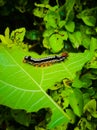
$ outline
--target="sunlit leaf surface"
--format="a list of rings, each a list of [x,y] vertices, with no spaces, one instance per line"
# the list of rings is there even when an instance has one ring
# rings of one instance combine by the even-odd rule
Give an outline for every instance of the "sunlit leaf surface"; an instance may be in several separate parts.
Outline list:
[[[23,58],[24,56],[30,54],[26,52],[25,52],[19,48],[11,49],[7,49],[1,46],[0,47],[0,104],[8,106],[12,108],[19,109],[24,109],[29,112],[36,111],[37,111],[42,108],[50,108],[52,112],[52,117],[48,127],[50,128],[54,127],[59,124],[59,125],[64,122],[68,122],[70,118],[69,115],[64,112],[45,91],[57,82],[60,81],[65,78],[74,79],[75,77],[76,72],[82,69],[83,65],[90,59],[90,55],[89,51],[87,51],[83,53],[70,53],[67,59],[63,62],[59,63],[46,67],[37,67],[24,63],[23,62]],[[32,56],[34,57],[35,56],[32,52]]]

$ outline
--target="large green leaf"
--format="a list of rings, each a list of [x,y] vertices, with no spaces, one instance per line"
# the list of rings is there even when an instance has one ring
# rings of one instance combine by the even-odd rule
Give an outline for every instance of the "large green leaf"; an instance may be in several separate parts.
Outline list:
[[[63,111],[46,92],[47,89],[51,87],[54,83],[63,79],[64,78],[74,79],[77,71],[81,70],[84,64],[89,60],[91,56],[89,51],[87,51],[83,53],[70,53],[67,59],[63,62],[46,67],[40,68],[42,67],[35,67],[31,65],[23,63],[22,61],[24,56],[29,54],[28,52],[24,52],[22,49],[18,48],[9,49],[4,47],[0,44],[0,104],[8,106],[17,109],[24,109],[29,112],[36,111],[37,111],[42,108],[51,108],[52,112],[51,122],[49,123],[48,127],[51,128],[56,126],[64,122],[68,122],[70,118],[68,114]],[[33,53],[29,55],[31,55],[35,58],[37,56]]]

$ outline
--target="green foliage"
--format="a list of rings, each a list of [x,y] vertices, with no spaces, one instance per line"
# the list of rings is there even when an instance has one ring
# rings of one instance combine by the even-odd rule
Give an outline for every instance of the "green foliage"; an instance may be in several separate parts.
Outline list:
[[[21,44],[23,42],[26,30],[25,28],[20,28],[18,29],[17,29],[11,32],[10,38],[14,44]],[[2,42],[3,42],[3,41],[2,40]]]
[[[79,122],[78,121],[78,126],[73,130],[81,130],[79,129],[83,130],[87,130],[85,129],[91,130],[95,130],[97,126],[96,127],[96,122],[95,121],[96,121],[95,119],[93,123],[93,121],[90,121],[94,118],[93,117],[96,119],[97,117],[96,104],[97,106],[96,101],[95,99],[91,99],[93,100],[89,100],[88,102],[84,107],[84,113],[86,113],[87,118],[81,118]]]
[[[79,129],[84,130],[88,130],[86,129],[91,130],[96,130],[96,124],[92,122],[88,121],[84,118],[81,118],[78,124],[78,128],[77,126],[74,130],[81,130]]]
[[[25,111],[13,110],[11,112],[12,117],[18,122],[23,125],[28,126],[29,126],[30,121],[31,119],[31,115],[26,113]]]
[[[92,31],[94,31],[93,34],[96,33],[95,30],[96,28],[92,30],[89,33],[90,28],[88,27],[89,25],[90,27],[94,27],[95,26],[96,20],[97,9],[96,7],[94,8],[83,10],[82,10],[80,1],[73,0],[71,1],[68,0],[63,6],[59,6],[57,5],[53,6],[53,7],[47,4],[35,4],[36,6],[36,8],[33,13],[34,13],[35,16],[39,15],[38,17],[44,18],[43,19],[43,21],[46,28],[43,34],[43,46],[51,51],[51,52],[56,53],[60,52],[63,48],[64,47],[66,47],[66,45],[68,38],[74,48],[78,48],[81,46],[85,46],[83,47],[88,48],[89,46],[90,38],[89,34],[93,32]],[[82,19],[85,24],[88,25],[88,26],[82,25],[82,24],[74,22],[74,18],[76,20],[81,19]],[[75,8],[75,3],[80,9],[80,13],[79,13],[74,17],[74,11],[77,11],[77,8]],[[60,31],[62,31],[64,35],[64,39],[63,40],[62,35],[60,35]],[[39,10],[39,13],[35,12],[35,10]],[[52,38],[52,37],[54,37],[54,42]],[[56,35],[59,34],[60,36]],[[75,10],[73,9],[74,7],[75,9]],[[49,40],[50,39],[52,40]],[[59,40],[56,40],[57,39]]]
[[[66,122],[68,122],[70,117],[69,116],[67,113],[63,112],[59,106],[47,95],[46,90],[56,82],[61,80],[66,77],[67,78],[74,79],[76,72],[81,69],[84,64],[88,61],[91,56],[90,57],[90,52],[81,53],[77,54],[70,54],[68,60],[67,60],[63,63],[58,64],[45,68],[36,68],[33,66],[26,64],[22,63],[22,60],[25,55],[25,53],[19,49],[15,47],[16,48],[12,50],[4,48],[5,47],[0,47],[0,54],[2,58],[0,60],[0,65],[2,69],[1,72],[0,85],[1,87],[0,94],[2,97],[2,99],[0,101],[1,104],[9,106],[13,108],[22,109],[24,109],[29,112],[33,111],[37,111],[37,110],[45,107],[46,109],[47,107],[51,108],[52,113],[53,113],[51,122],[50,122],[49,126],[50,128],[54,127],[59,124],[65,121]],[[9,76],[8,78],[4,78],[8,76],[6,75],[10,75]],[[73,57],[75,57],[75,61],[74,62]],[[32,53],[34,58],[35,55]],[[27,86],[24,85],[27,84]],[[17,77],[16,79],[14,78]],[[57,119],[59,120],[54,120]],[[18,98],[19,96],[19,100]],[[45,102],[46,100],[46,104]],[[14,101],[14,105],[13,103]],[[57,116],[56,114],[57,112]]]
[[[96,20],[95,16],[97,15],[97,7],[89,9],[87,9],[78,14],[77,17],[82,19],[85,24],[89,26],[95,26]]]
[[[12,41],[9,37],[9,30],[8,26],[5,30],[5,35],[6,36],[0,35],[0,39],[2,43],[6,45],[10,45],[11,47]]]
[[[81,32],[77,31],[77,32],[72,33],[74,34],[69,34],[69,38],[72,43],[74,48],[78,48],[82,43],[82,39]]]
[[[4,35],[0,35],[0,39],[2,43],[6,45],[8,47],[13,47],[11,46],[22,44],[24,39],[25,33],[26,32],[25,28],[20,28],[15,30],[11,32],[11,33],[10,35],[10,31],[8,27],[5,29],[5,37]]]
[[[66,21],[61,20],[60,13],[61,12],[59,7],[58,9],[58,6],[50,7],[52,6],[40,4],[35,4],[36,6],[41,8],[41,10],[39,10],[40,12],[36,13],[36,10],[34,10],[34,15],[38,16],[37,15],[37,14],[41,16],[38,17],[42,17],[45,25],[46,29],[44,32],[43,37],[44,37],[43,42],[44,47],[45,47],[51,50],[51,52],[55,53],[59,52],[63,49],[64,45],[64,40],[67,40],[68,39],[68,35],[67,33],[62,27],[65,25]],[[73,22],[69,23],[69,21],[66,26],[66,28],[68,31],[69,29],[71,33],[74,29],[74,24]],[[47,11],[44,11],[47,13],[45,13],[41,15],[41,13],[43,13],[43,10],[45,10],[43,7],[47,8]],[[36,9],[38,9],[37,7]],[[42,12],[41,11],[42,9]]]
[[[91,61],[86,65],[88,69],[89,68],[95,68],[96,70],[97,66],[97,39],[95,38],[91,38],[91,47],[90,47],[93,57]]]
[[[58,52],[64,47],[63,42],[63,41],[60,35],[56,34],[53,34],[49,39],[49,44],[52,50],[52,52],[56,53],[57,52]]]
[[[96,104],[96,100],[95,99],[90,100],[88,103],[84,106],[84,112],[88,111],[90,115],[93,116],[94,118],[97,118],[97,111],[96,111],[96,106],[97,104]],[[89,115],[88,116],[89,116]],[[90,117],[89,118],[90,118]]]
[[[66,2],[56,0],[56,5],[55,3],[52,7],[49,0],[40,0],[42,3],[35,3],[35,7],[33,10],[33,14],[39,18],[41,18],[43,27],[42,33],[38,30],[26,31],[26,29],[22,27],[14,30],[10,33],[8,26],[6,29],[4,35],[0,34],[0,41],[1,39],[0,48],[0,104],[15,109],[11,111],[11,116],[4,113],[4,119],[2,119],[3,115],[0,112],[0,126],[5,121],[8,127],[5,129],[16,129],[12,126],[8,126],[8,122],[10,118],[14,119],[17,122],[29,128],[30,124],[32,123],[35,130],[67,130],[71,129],[78,130],[96,130],[97,124],[97,86],[97,29],[96,25],[97,7],[88,5],[88,1],[83,2],[79,0],[66,0]],[[25,55],[30,55],[34,58],[42,58],[49,56],[53,56],[57,53],[65,51],[65,49],[68,53],[68,56],[63,62],[57,63],[53,65],[44,67],[38,67],[24,63],[23,64],[23,59]],[[24,37],[33,41],[37,40],[38,42],[40,41],[46,49],[43,54],[39,55],[36,53],[27,51],[27,46],[23,43],[25,42]],[[14,7],[22,13],[31,9],[27,9],[28,1],[19,0]],[[2,0],[0,6],[4,6],[6,2]],[[41,121],[42,116],[40,115],[45,115]],[[26,51],[22,49],[26,47]],[[40,40],[43,38],[42,42]],[[46,111],[46,114],[43,113]],[[43,36],[42,38],[39,36]]]
[[[76,90],[75,88],[69,97],[69,101],[71,106],[74,111],[74,113],[80,117],[82,115],[83,109],[83,97],[81,91],[77,89]]]
[[[75,27],[75,23],[72,21],[70,21],[66,23],[65,26],[66,30],[70,32],[74,32]]]

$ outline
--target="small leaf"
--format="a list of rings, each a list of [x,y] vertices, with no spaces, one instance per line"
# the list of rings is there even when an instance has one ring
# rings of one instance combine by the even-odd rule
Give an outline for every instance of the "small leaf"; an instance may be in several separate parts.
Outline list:
[[[31,117],[30,113],[29,115],[25,112],[27,111],[19,110],[11,110],[11,114],[16,121],[17,122],[25,126],[29,126],[31,118]]]
[[[97,68],[97,39],[92,37],[91,40],[90,48],[91,54],[91,59],[86,65],[87,68]]]
[[[23,42],[26,31],[26,29],[24,28],[21,28],[17,29],[11,32],[11,34],[10,38],[14,43],[18,44],[22,42]]]
[[[6,39],[9,39],[9,35],[10,31],[8,26],[5,30],[5,35]]]
[[[74,32],[73,34],[69,33],[69,38],[74,48],[78,48],[81,44],[82,42],[82,36],[80,31],[76,31],[78,32]]]
[[[93,37],[92,36],[91,41],[90,47],[91,53],[95,53],[94,52],[97,48],[97,39]]]
[[[6,39],[5,36],[1,35],[0,34],[0,39],[3,44],[8,44]]]
[[[93,16],[85,16],[83,17],[82,18],[82,19],[86,25],[91,26],[95,26],[96,20],[97,19]]]
[[[83,109],[83,97],[81,91],[78,89],[73,89],[73,91],[70,96],[69,99],[70,105],[72,108],[75,114],[80,117],[82,115]]]
[[[43,18],[45,15],[43,11],[45,10],[42,8],[36,8],[33,10],[33,14],[38,17],[41,18]]]
[[[65,20],[61,20],[60,22],[59,20],[59,27],[61,28],[65,25],[66,21]]]
[[[71,119],[70,118],[70,123],[74,124],[75,122],[76,117],[72,110],[70,109],[66,109],[66,113],[69,115]]]
[[[89,38],[86,34],[82,34],[85,36],[82,36],[82,40],[83,38],[82,43],[82,44],[85,48],[89,49],[91,39],[90,41],[90,36]]]
[[[91,75],[87,73],[87,74],[84,74],[83,76],[80,77],[80,75],[77,75],[76,78],[74,80],[72,86],[77,88],[82,88],[83,87],[83,88],[87,88],[90,87],[92,85],[92,81],[89,76]],[[92,76],[91,77],[92,77]],[[80,78],[79,77],[80,77]]]
[[[74,32],[75,27],[75,23],[72,21],[70,21],[66,23],[65,26],[66,30],[70,32]]]
[[[84,105],[88,103],[90,100],[90,94],[86,92],[86,93],[83,94]]]
[[[49,39],[49,41],[50,47],[53,53],[55,53],[61,51],[61,50],[64,46],[62,37],[58,34],[53,34]]]
[[[7,27],[5,30],[5,36],[1,35],[0,34],[0,38],[2,42],[2,44],[5,44],[8,48],[9,46],[9,48],[13,46],[12,41],[10,38],[9,32],[10,32],[9,28]]]
[[[84,112],[88,111],[94,118],[97,118],[96,103],[96,100],[94,99],[90,100],[84,107]]]
[[[43,40],[43,46],[48,49],[50,49],[49,40],[48,36],[47,38],[46,36]]]
[[[83,83],[80,79],[79,81],[79,76],[76,76],[76,77],[73,82],[72,85],[73,87],[78,88],[82,88],[83,84]]]
[[[45,15],[44,20],[45,23],[46,21],[45,25],[46,23],[46,28],[51,28],[49,27],[57,28],[57,26],[59,22],[60,18],[59,14],[54,12],[55,11],[47,11],[49,12]]]
[[[96,22],[97,8],[97,7],[93,7],[95,8],[89,8],[84,10],[76,16],[81,19],[82,19],[85,24],[91,27],[94,26],[95,26]]]

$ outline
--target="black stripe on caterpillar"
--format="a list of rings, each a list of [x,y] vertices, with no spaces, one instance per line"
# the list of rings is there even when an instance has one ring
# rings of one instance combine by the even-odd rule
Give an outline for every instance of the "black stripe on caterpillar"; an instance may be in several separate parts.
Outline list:
[[[63,53],[61,54],[63,55],[57,55],[50,57],[41,58],[39,59],[33,58],[30,56],[25,56],[23,60],[24,63],[28,63],[33,65],[36,66],[43,66],[41,65],[45,66],[50,64],[57,63],[63,61],[64,61],[64,58],[65,60],[68,56],[68,54],[69,53],[65,52]]]

